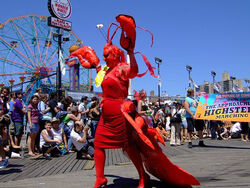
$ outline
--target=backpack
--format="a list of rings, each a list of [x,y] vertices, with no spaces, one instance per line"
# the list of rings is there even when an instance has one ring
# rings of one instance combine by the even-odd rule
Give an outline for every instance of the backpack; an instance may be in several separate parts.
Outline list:
[[[60,111],[56,114],[56,118],[60,120],[60,122],[62,122],[64,118],[65,118],[68,113],[67,111]]]

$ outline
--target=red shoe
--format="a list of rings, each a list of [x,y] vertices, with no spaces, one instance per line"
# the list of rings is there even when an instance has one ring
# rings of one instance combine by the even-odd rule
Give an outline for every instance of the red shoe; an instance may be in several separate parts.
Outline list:
[[[107,180],[104,176],[104,178],[97,178],[96,181],[94,188],[106,188],[107,186]]]
[[[145,173],[143,178],[140,178],[138,188],[145,188],[147,184],[148,184],[150,180],[150,176],[146,173]]]

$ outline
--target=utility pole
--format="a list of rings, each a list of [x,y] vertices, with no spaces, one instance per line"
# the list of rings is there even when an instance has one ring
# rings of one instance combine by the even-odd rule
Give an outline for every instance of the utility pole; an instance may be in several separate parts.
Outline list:
[[[214,88],[215,80],[216,72],[212,71],[211,70],[211,74],[213,78],[213,93],[217,93],[215,89]]]
[[[161,85],[160,70],[160,64],[162,63],[162,59],[161,59],[157,57],[155,57],[155,63],[157,64],[158,72],[158,102],[160,107],[160,89]]]
[[[191,87],[191,75],[192,67],[190,65],[186,65],[186,69],[188,72],[189,86],[190,89]]]

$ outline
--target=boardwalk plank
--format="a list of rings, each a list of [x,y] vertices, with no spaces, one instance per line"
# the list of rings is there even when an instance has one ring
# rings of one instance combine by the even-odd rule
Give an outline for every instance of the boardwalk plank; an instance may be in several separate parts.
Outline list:
[[[107,149],[105,151],[106,158],[105,162],[105,166],[108,166],[108,163],[109,153]]]
[[[75,159],[73,159],[77,161],[75,165],[72,169],[71,172],[73,172],[78,171],[78,167],[79,167],[82,162],[83,164],[83,160]]]
[[[4,169],[0,172],[0,182],[25,179],[29,178],[54,175],[64,173],[75,172],[81,170],[86,170],[85,168],[87,164],[90,165],[87,160],[82,159],[82,160],[75,159],[75,152],[58,158],[52,158],[52,160],[48,160],[40,158],[36,159],[27,158],[21,159],[10,159],[10,168]],[[105,165],[108,166],[113,165],[117,163],[121,163],[129,161],[123,154],[122,149],[106,149],[106,160]],[[92,169],[94,166],[94,161],[91,161]],[[4,170],[9,170],[5,174]]]
[[[114,159],[113,163],[116,164],[118,161],[118,153],[119,149],[115,149],[117,150],[114,150]]]
[[[65,163],[64,164],[63,168],[59,169],[61,170],[57,172],[59,173],[64,173],[71,164],[71,163],[73,159],[74,158],[69,158],[69,160]],[[75,157],[75,156],[74,155],[74,157]]]
[[[28,177],[29,173],[33,171],[33,170],[38,168],[41,162],[33,160],[32,160],[29,158],[23,158],[25,159],[21,159],[19,163],[18,161],[16,164],[23,165],[25,166],[18,168],[15,169],[19,169],[21,172],[17,174],[14,173],[10,175],[11,174],[7,174],[1,177],[4,181],[8,181],[22,179],[23,176]]]
[[[62,172],[60,171],[71,162],[75,156],[74,154],[69,154],[69,157],[63,161],[62,165],[58,166],[54,171],[47,175],[61,174]]]
[[[77,160],[73,160],[68,167],[64,172],[64,173],[71,172],[71,171],[74,167],[75,165],[78,161]]]
[[[59,166],[62,162],[61,163],[62,157],[58,158],[54,158],[50,161],[44,160],[47,161],[47,164],[43,166],[43,169],[47,169],[49,172],[49,167],[53,167],[51,166],[56,167],[58,164]],[[41,175],[41,170],[37,170],[33,175],[35,177],[40,177]]]
[[[81,161],[80,165],[78,166],[77,171],[82,170],[83,170],[83,169],[87,162],[87,160],[78,160]]]

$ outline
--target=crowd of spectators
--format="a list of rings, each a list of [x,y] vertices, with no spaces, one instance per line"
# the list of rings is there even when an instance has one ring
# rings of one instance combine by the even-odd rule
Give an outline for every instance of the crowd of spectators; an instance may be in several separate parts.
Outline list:
[[[22,92],[10,93],[8,86],[1,89],[0,104],[0,168],[4,168],[8,166],[8,158],[22,158],[21,151],[26,145],[21,145],[21,141],[24,136],[27,143],[27,155],[31,157],[42,156],[47,159],[64,155],[70,152],[76,152],[76,159],[86,158],[92,160],[94,156],[94,148],[93,143],[97,126],[101,115],[101,111],[99,98],[95,97],[90,98],[83,96],[79,102],[74,101],[71,96],[63,97],[59,100],[55,91],[49,95],[45,93],[39,88],[31,98],[27,107],[22,101],[23,96]],[[198,127],[194,125],[190,128],[190,121],[197,123],[192,121],[193,115],[190,115],[190,105],[193,101],[188,99],[183,102],[174,101],[169,103],[149,103],[145,91],[141,89],[138,99],[133,101],[136,104],[138,113],[143,117],[150,128],[155,128],[163,138],[165,142],[169,142],[170,146],[179,146],[187,142],[189,147],[192,139],[200,139],[199,145],[204,147],[203,139],[204,137],[213,139],[224,140],[235,138],[239,138],[243,141],[249,141],[249,123],[239,122],[232,122],[210,121],[200,120],[199,124],[203,126]]]
[[[90,99],[84,95],[80,102],[75,102],[71,96],[63,97],[59,100],[58,100],[56,91],[49,95],[42,92],[42,89],[38,88],[35,93],[30,99],[28,105],[25,105],[22,100],[23,96],[22,92],[10,93],[8,86],[1,89],[0,106],[0,168],[4,168],[8,166],[8,158],[22,158],[22,151],[27,149],[27,156],[34,158],[37,157],[43,157],[49,160],[53,157],[56,157],[64,155],[70,152],[76,152],[76,158],[80,159],[81,158],[93,159],[94,151],[93,142],[97,125],[98,124],[101,112],[99,99],[95,96]],[[20,142],[25,139],[24,143]]]

